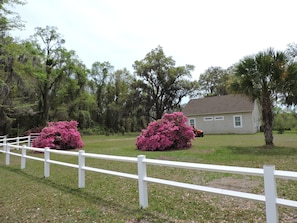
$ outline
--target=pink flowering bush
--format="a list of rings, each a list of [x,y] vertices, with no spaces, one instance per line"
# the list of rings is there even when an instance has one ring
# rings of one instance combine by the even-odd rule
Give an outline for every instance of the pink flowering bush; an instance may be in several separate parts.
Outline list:
[[[49,122],[47,127],[43,128],[40,134],[37,138],[34,139],[32,143],[33,147],[43,148],[48,147],[52,149],[64,150],[77,149],[83,147],[83,142],[82,142],[80,134],[77,128],[78,124],[78,122],[74,121],[62,121],[58,122]]]
[[[183,149],[188,148],[192,146],[192,141],[195,137],[193,130],[191,126],[187,124],[187,119],[182,112],[177,112],[170,114],[164,114],[162,119],[152,122],[148,126],[146,130],[142,130],[141,134],[137,137],[136,147],[141,150],[157,151],[161,151],[175,149]]]

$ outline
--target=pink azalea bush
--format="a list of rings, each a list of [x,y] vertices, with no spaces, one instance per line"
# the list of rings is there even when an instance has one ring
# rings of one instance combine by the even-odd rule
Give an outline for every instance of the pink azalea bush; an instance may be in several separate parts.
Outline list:
[[[82,148],[83,146],[83,142],[82,142],[80,134],[77,128],[78,124],[78,122],[74,121],[60,121],[58,122],[49,122],[47,127],[43,128],[40,134],[37,138],[34,139],[32,143],[33,147],[43,148],[48,147],[52,149],[64,150],[77,149]]]
[[[170,114],[164,114],[162,119],[152,122],[148,126],[146,130],[142,130],[141,134],[137,137],[136,145],[138,149],[146,151],[161,151],[175,149],[183,149],[188,148],[192,146],[192,141],[195,137],[193,130],[191,126],[187,124],[187,120],[186,116],[184,116],[182,112],[177,112]]]

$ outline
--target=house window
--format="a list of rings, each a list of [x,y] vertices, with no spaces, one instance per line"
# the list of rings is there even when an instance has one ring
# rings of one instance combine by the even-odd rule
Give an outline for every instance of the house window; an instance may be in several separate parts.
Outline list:
[[[215,115],[214,120],[224,120],[224,116],[216,116]]]
[[[203,117],[204,121],[213,121],[213,117],[204,117],[204,119]]]
[[[190,118],[189,120],[189,124],[194,127],[196,126],[195,121],[195,119],[194,118]]]
[[[242,116],[240,115],[235,115],[237,116],[233,116],[234,126],[234,128],[241,128],[242,126]]]

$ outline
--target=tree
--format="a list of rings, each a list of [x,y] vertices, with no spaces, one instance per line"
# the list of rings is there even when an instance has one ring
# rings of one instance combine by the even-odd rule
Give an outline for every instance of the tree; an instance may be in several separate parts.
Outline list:
[[[51,107],[52,100],[55,96],[56,91],[67,73],[65,72],[65,68],[68,64],[68,62],[73,55],[74,57],[74,52],[72,51],[69,52],[61,46],[66,42],[57,31],[57,27],[52,27],[46,26],[46,28],[37,27],[36,32],[34,36],[36,42],[33,42],[40,53],[41,69],[36,75],[38,82],[40,98],[39,99],[40,123],[41,126],[45,126],[49,119],[49,111]]]
[[[290,109],[286,109],[284,110],[278,107],[274,110],[275,119],[274,117],[273,129],[279,131],[277,132],[281,134],[286,130],[291,130],[296,129],[297,125],[297,115],[295,111]]]
[[[296,43],[292,43],[288,45],[288,50],[287,48],[286,52],[289,58],[289,65],[286,74],[286,82],[284,82],[283,91],[284,95],[283,99],[285,104],[290,105],[288,106],[297,105],[297,45]]]
[[[127,129],[123,121],[131,115],[130,111],[127,105],[132,79],[132,77],[127,69],[121,69],[123,70],[118,70],[111,74],[108,82],[106,86],[106,93],[103,101],[106,108],[105,115],[104,114],[105,120],[105,127],[115,132],[120,132],[124,133]]]
[[[220,67],[209,67],[204,73],[200,75],[199,80],[199,89],[200,93],[204,96],[215,96],[224,95],[228,94],[227,85],[228,87],[228,81],[231,75],[230,74],[229,70],[225,70]]]
[[[34,81],[30,74],[33,68],[33,62],[35,59],[34,53],[31,52],[32,46],[27,42],[15,42],[11,37],[6,37],[3,45],[0,50],[0,96],[1,94],[0,100],[1,104],[0,109],[0,126],[2,127],[1,132],[5,134],[11,133],[16,135],[19,129],[19,125],[23,126],[34,122],[31,118],[34,114],[35,90]],[[13,127],[15,130],[11,132]]]
[[[25,79],[18,71],[20,70],[15,67],[25,63],[25,61],[20,58],[18,54],[23,54],[24,50],[24,46],[14,41],[13,38],[8,35],[8,31],[20,28],[24,25],[20,22],[18,14],[8,9],[8,5],[11,9],[15,4],[24,4],[24,1],[14,0],[5,0],[0,2],[0,105],[0,134],[8,134],[10,131],[15,120],[20,110],[26,110],[25,102],[28,100],[22,100],[27,96],[22,96],[26,89],[28,89]],[[22,106],[17,102],[22,102]],[[13,96],[16,100],[12,100]],[[12,18],[10,16],[16,16]]]
[[[113,66],[108,62],[102,62],[104,63],[96,62],[94,63],[93,63],[91,71],[90,76],[91,79],[95,89],[97,105],[96,120],[99,124],[104,124],[103,115],[104,114],[106,109],[103,105],[104,96],[106,92],[106,84],[108,76],[110,75],[113,70]]]
[[[183,98],[187,96],[192,96],[196,93],[198,86],[197,81],[190,81],[191,73],[194,69],[194,66],[188,65],[175,67],[175,62],[172,57],[168,57],[164,54],[163,49],[159,46],[146,55],[144,59],[140,61],[135,61],[133,66],[136,76],[134,84],[132,86],[135,90],[135,102],[144,106],[144,112],[146,112],[146,116],[156,120],[161,118],[164,113],[172,111],[180,106],[180,103]]]
[[[292,62],[297,62],[297,44],[295,43],[291,43],[289,44],[288,45],[288,49],[287,47],[286,52]]]
[[[273,113],[273,108],[279,94],[283,93],[284,88],[284,84],[288,79],[288,72],[291,73],[286,54],[280,51],[276,51],[271,48],[252,56],[245,57],[235,66],[235,77],[231,86],[235,92],[242,93],[248,96],[253,100],[258,100],[262,108],[262,116],[263,128],[265,139],[266,146],[273,146],[273,132],[272,134],[274,116]]]
[[[74,52],[70,51],[70,54],[63,69],[65,75],[64,80],[60,85],[60,87],[55,88],[55,97],[51,99],[52,103],[52,107],[50,111],[51,120],[55,121],[68,120],[77,120],[79,123],[79,128],[88,128],[92,126],[93,122],[91,119],[91,112],[96,109],[96,103],[95,98],[87,91],[88,79],[87,74],[88,76],[89,71],[83,63],[78,59],[74,57]]]
[[[19,29],[23,27],[24,26],[22,22],[21,23],[20,18],[18,14],[10,10],[7,6],[10,6],[11,9],[14,5],[24,5],[25,3],[25,1],[19,0],[1,0],[0,3],[0,38],[2,38],[6,36],[7,31],[9,31],[15,29]],[[10,17],[13,16],[15,17]]]

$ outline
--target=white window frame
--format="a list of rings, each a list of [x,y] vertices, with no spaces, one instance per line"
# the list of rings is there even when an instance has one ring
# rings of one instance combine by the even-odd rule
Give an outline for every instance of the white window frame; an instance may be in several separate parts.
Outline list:
[[[189,118],[189,125],[196,127],[196,119],[194,118]],[[194,125],[191,124],[191,122],[192,120]]]
[[[243,124],[242,123],[242,115],[235,115],[234,114],[233,119],[234,128],[242,128]],[[239,118],[240,120],[240,125],[236,125],[236,118]]]
[[[206,116],[208,117],[203,117],[203,120],[206,121],[213,121],[213,117],[211,116]]]
[[[215,115],[214,120],[219,121],[224,120],[224,116],[216,116]]]

